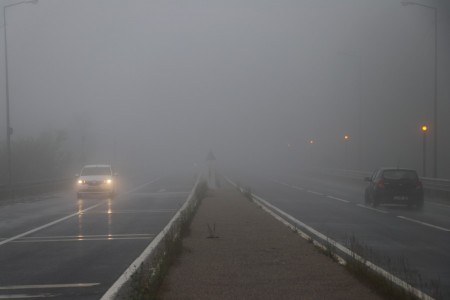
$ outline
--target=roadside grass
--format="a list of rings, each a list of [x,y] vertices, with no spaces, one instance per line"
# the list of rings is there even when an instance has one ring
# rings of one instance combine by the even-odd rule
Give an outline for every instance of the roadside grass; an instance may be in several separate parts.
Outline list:
[[[200,182],[194,192],[197,201],[182,213],[178,225],[174,230],[167,234],[163,242],[163,246],[156,250],[148,260],[148,262],[140,266],[132,276],[126,289],[118,295],[118,299],[131,299],[136,300],[147,299],[151,300],[158,299],[158,292],[166,275],[168,274],[170,266],[174,264],[183,251],[182,239],[190,234],[190,224],[202,200],[206,195],[208,189],[206,182]]]
[[[407,259],[403,257],[393,259],[375,252],[372,248],[361,243],[354,235],[347,239],[345,246],[355,254],[354,256],[346,260],[345,268],[359,280],[369,286],[386,299],[410,300],[423,299],[427,295],[420,296],[415,294],[414,288],[428,295],[432,298],[437,300],[444,299],[440,287],[440,280],[428,279],[424,279],[418,270],[412,268]],[[374,270],[368,266],[368,262],[382,267],[391,274],[401,279],[405,282],[411,287],[404,287],[397,284]]]
[[[425,280],[418,270],[413,269],[405,258],[401,258],[393,259],[389,257],[378,254],[370,247],[361,243],[354,235],[348,238],[344,244],[345,247],[350,250],[353,255],[344,257],[337,249],[335,244],[328,239],[324,242],[316,241],[313,237],[291,224],[292,231],[302,236],[310,243],[314,245],[319,252],[331,258],[333,262],[336,262],[340,264],[357,279],[385,299],[400,300],[411,300],[432,299],[439,300],[444,299],[440,286],[440,280]],[[250,201],[254,201],[252,192],[250,187],[243,187],[238,182],[237,189]],[[380,266],[393,276],[389,276],[383,275],[369,266],[373,265]],[[407,287],[400,285],[390,278],[394,276],[398,277],[409,285]],[[423,295],[417,295],[413,289],[420,291]]]

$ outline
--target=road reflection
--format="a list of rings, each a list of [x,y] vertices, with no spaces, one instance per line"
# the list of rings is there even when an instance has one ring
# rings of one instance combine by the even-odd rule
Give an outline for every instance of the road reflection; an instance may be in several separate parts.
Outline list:
[[[78,200],[78,236],[77,236],[79,241],[83,240],[83,219],[84,211],[83,213],[84,207],[84,200],[80,198]]]
[[[77,224],[78,229],[77,240],[81,241],[85,240],[87,236],[84,234],[83,229],[84,218],[87,201],[86,199],[78,198],[78,226]],[[112,214],[113,216],[112,200],[113,199],[109,198],[105,200],[107,204],[107,209],[106,213],[107,219],[106,218],[107,228],[107,232],[106,237],[109,241],[113,239],[112,228]]]

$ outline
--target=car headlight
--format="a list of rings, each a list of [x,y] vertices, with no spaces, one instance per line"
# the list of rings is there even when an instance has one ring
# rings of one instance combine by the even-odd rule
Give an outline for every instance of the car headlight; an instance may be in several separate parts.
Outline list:
[[[77,180],[78,184],[83,184],[85,182],[82,180],[78,180],[78,182]]]
[[[112,184],[112,179],[107,179],[105,182],[108,184]]]

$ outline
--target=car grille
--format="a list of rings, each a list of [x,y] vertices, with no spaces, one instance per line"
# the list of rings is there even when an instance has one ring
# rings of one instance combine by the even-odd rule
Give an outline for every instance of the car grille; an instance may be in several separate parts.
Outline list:
[[[90,186],[98,186],[102,184],[102,181],[87,181],[86,183]]]

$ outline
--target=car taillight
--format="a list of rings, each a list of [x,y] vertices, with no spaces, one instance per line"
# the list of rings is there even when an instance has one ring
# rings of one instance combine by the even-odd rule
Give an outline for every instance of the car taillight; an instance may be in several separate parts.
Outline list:
[[[383,189],[385,188],[384,180],[382,179],[378,182],[377,187]]]

